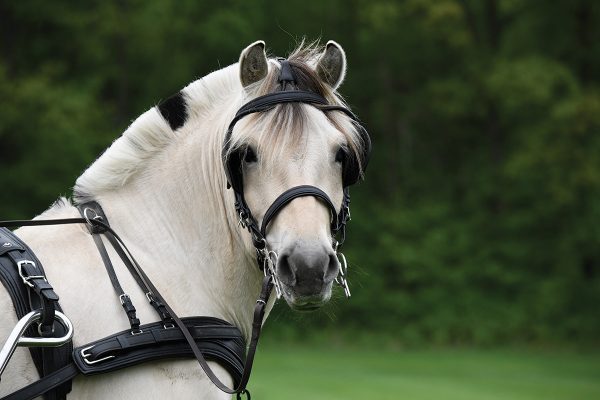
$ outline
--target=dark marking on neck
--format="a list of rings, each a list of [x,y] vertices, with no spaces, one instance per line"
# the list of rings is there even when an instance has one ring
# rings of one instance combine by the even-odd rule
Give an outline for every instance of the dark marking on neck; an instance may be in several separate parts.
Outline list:
[[[182,92],[179,92],[159,103],[158,108],[162,116],[169,124],[172,130],[174,131],[185,124],[187,117],[186,103]]]

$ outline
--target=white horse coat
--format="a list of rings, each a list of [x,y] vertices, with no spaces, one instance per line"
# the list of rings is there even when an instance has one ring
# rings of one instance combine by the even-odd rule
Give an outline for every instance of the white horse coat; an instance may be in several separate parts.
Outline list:
[[[258,48],[256,43],[243,51],[240,62],[199,79],[182,90],[186,104],[187,118],[183,125],[174,132],[155,106],[140,116],[78,180],[75,189],[77,201],[96,200],[101,204],[113,229],[120,235],[149,277],[179,316],[211,316],[223,319],[238,327],[248,342],[254,305],[260,290],[262,273],[258,268],[249,235],[238,227],[231,192],[227,190],[221,160],[222,141],[227,125],[241,104],[258,94],[279,64],[271,59],[264,74],[249,82],[244,70],[252,67],[249,55]],[[128,328],[128,323],[91,236],[84,224],[21,228],[15,233],[29,245],[43,264],[49,281],[59,295],[62,308],[75,327],[73,342],[76,347]],[[337,205],[341,202],[342,190],[334,156],[336,147],[351,138],[352,132],[342,132],[322,113],[304,104],[303,109],[308,116],[304,139],[293,145],[289,141],[271,150],[277,154],[247,167],[247,198],[258,220],[278,193],[296,184],[314,184],[325,190]],[[230,399],[211,383],[195,360],[169,360],[149,363],[106,374],[75,378],[69,399]],[[314,198],[300,198],[293,201],[272,224],[267,238],[275,250],[294,242],[331,243],[328,210]],[[20,347],[13,356],[0,382],[0,397],[39,379],[28,351]],[[135,305],[142,324],[157,321],[158,316],[116,254],[107,246],[121,283]],[[264,136],[257,121],[249,118],[236,126],[236,141],[248,140],[259,152],[264,151]],[[0,289],[0,344],[6,338],[17,321],[11,300],[6,291]],[[61,199],[37,218],[46,219],[80,217],[78,210],[66,199]],[[222,367],[212,362],[211,366],[222,381],[232,388],[232,379]],[[345,67],[345,55],[329,96],[339,102],[333,91],[342,80]],[[318,54],[304,50],[307,63],[318,64]],[[325,302],[329,297],[332,286],[328,282],[322,291]],[[340,127],[347,127],[348,123],[341,120]]]

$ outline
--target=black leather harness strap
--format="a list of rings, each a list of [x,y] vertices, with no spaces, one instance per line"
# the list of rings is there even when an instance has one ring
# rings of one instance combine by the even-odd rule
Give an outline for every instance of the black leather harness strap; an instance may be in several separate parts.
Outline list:
[[[254,310],[252,328],[251,339],[245,361],[242,375],[238,384],[234,389],[229,388],[222,382],[218,378],[211,369],[201,351],[192,334],[182,319],[178,317],[136,261],[122,240],[110,226],[96,218],[67,218],[52,220],[16,220],[0,222],[0,227],[15,226],[34,226],[79,223],[86,223],[104,232],[107,237],[113,237],[109,241],[117,252],[126,256],[134,273],[150,292],[164,307],[171,316],[175,325],[179,328],[191,350],[201,367],[214,384],[221,390],[229,394],[248,394],[246,387],[250,376],[254,358],[259,339],[267,303],[273,288],[272,277],[267,274],[263,280],[261,291]],[[64,382],[73,378],[73,367],[66,367],[0,400],[15,400],[32,399],[47,392]],[[21,392],[24,397],[11,397]],[[115,249],[120,248],[120,252]]]
[[[293,200],[299,197],[312,196],[317,198],[325,203],[329,209],[331,214],[332,231],[337,229],[337,211],[328,195],[323,191],[315,186],[305,185],[301,185],[288,189],[275,199],[275,200],[267,210],[263,218],[260,230],[261,236],[266,237],[266,231],[268,226],[271,221],[277,214],[280,210]]]
[[[81,373],[74,363],[69,363],[69,364],[35,382],[4,397],[0,400],[28,400],[33,399],[51,391],[66,382],[68,382]]]
[[[104,237],[107,239],[138,285],[144,292],[148,300],[163,322],[164,326],[173,326],[171,316],[161,302],[153,296],[150,289],[136,271],[137,270],[116,240],[112,234],[102,227],[89,224],[87,225],[101,254],[103,253],[107,256],[102,258],[104,263],[112,281],[119,282],[110,259],[106,251],[100,234],[104,234]],[[109,226],[108,220],[101,206],[96,201],[91,201],[84,204],[77,206],[82,216],[87,219],[91,218],[103,222]],[[122,294],[118,293],[121,299]],[[131,331],[136,331],[133,327]]]
[[[121,332],[77,348],[74,352],[74,360],[83,374],[88,375],[112,371],[155,359],[186,357],[194,356],[192,352],[180,330],[175,328],[165,328],[161,321],[140,326],[140,333],[132,334],[128,329]],[[211,359],[217,361],[227,369],[237,384],[240,380],[245,358],[245,343],[239,330],[235,327],[220,319],[209,317],[187,317],[182,320],[204,354]]]
[[[150,290],[145,283],[136,272],[134,267],[122,249],[116,242],[112,235],[100,226],[95,226],[88,224],[88,228],[98,249],[114,289],[129,320],[131,328],[131,332],[135,332],[139,331],[140,320],[136,316],[136,310],[129,296],[125,293],[120,284],[116,273],[101,236],[99,235],[104,234],[127,268],[135,280],[138,285],[144,292],[150,303],[159,315],[165,326],[173,326],[171,317],[162,304],[153,297]],[[84,218],[88,219],[92,218],[103,222],[109,226],[108,220],[101,207],[97,202],[92,201],[78,206],[79,211]]]
[[[46,278],[42,264],[29,247],[12,232],[4,228],[0,228],[0,279],[7,290],[13,302],[17,316],[20,320],[27,313],[33,310],[41,310],[42,316],[40,324],[37,331],[32,328],[28,329],[25,334],[30,337],[48,337],[64,335],[66,331],[65,327],[53,318],[55,311],[62,311],[58,302],[59,298]],[[29,348],[32,358],[40,376],[46,376],[69,363],[72,343],[60,347],[48,348]],[[64,384],[45,395],[45,400],[52,400],[65,399],[67,394],[71,389],[71,382],[65,382]]]
[[[257,347],[265,311],[267,301],[273,288],[272,280],[270,275],[266,275],[263,281],[262,289],[258,300],[255,307],[251,340],[242,377],[238,386],[233,389],[228,388],[225,384],[221,382],[211,369],[184,323],[171,308],[160,293],[153,284],[127,248],[121,238],[105,223],[96,219],[93,219],[86,222],[103,227],[106,230],[105,235],[114,239],[109,241],[115,250],[120,249],[121,253],[125,255],[132,268],[130,271],[139,278],[148,289],[148,293],[155,297],[165,308],[171,317],[176,326],[180,329],[191,348],[197,360],[204,371],[214,384],[221,390],[230,394],[237,394],[245,391],[250,376],[255,352]]]
[[[161,321],[140,326],[141,333],[133,335],[129,329],[74,349],[72,362],[59,370],[30,385],[3,398],[0,400],[17,400],[32,399],[81,374],[92,375],[114,371],[152,360],[193,357],[193,354],[180,329],[165,328]],[[239,330],[225,321],[210,317],[190,317],[182,319],[197,344],[208,359],[218,362],[230,373],[236,383],[241,380],[245,355],[245,343]]]

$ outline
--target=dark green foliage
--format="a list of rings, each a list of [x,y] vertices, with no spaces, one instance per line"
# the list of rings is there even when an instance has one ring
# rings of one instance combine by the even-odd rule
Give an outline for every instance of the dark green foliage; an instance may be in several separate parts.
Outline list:
[[[30,217],[48,206],[60,194],[68,194],[76,177],[136,116],[198,77],[236,61],[243,46],[262,38],[274,54],[285,55],[301,37],[339,40],[349,56],[349,72],[342,91],[371,131],[375,149],[366,182],[353,189],[353,218],[346,247],[353,295],[350,301],[338,299],[321,314],[289,318],[277,309],[273,328],[302,335],[326,324],[328,329],[349,332],[367,327],[385,333],[400,343],[489,344],[522,342],[599,343],[600,319],[600,3],[592,1],[361,0],[318,2],[296,1],[133,1],[49,2],[0,2],[0,170],[0,218]]]

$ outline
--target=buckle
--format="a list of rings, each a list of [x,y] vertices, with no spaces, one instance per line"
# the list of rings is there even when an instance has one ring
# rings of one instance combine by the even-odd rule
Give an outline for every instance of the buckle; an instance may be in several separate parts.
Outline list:
[[[36,275],[28,276],[24,275],[23,270],[23,265],[27,264],[31,265],[35,268],[37,268],[36,264],[34,261],[28,260],[22,260],[17,262],[18,271],[19,275],[22,279],[25,284],[33,289],[34,285],[33,284],[29,282],[29,280],[34,279],[42,279],[45,281],[47,281],[44,275]]]
[[[119,298],[121,305],[124,305],[126,301],[130,301],[130,297],[126,294],[124,293],[120,295],[119,294]]]
[[[109,355],[105,357],[101,358],[97,360],[89,360],[89,357],[93,355],[90,353],[86,353],[86,351],[90,350],[96,346],[94,345],[87,347],[80,350],[80,354],[84,362],[88,365],[92,365],[111,359],[116,357],[113,355]]]

